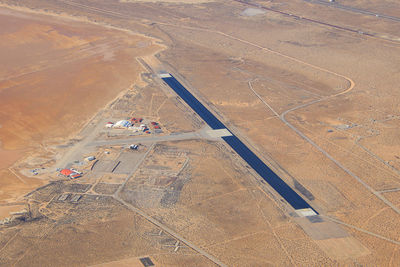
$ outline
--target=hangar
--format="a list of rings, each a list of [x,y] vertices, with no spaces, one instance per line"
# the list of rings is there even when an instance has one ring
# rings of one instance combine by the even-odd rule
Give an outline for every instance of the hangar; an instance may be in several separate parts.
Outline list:
[[[116,122],[113,127],[114,128],[127,128],[131,126],[132,126],[131,122],[130,122],[127,120],[121,120],[117,122]]]

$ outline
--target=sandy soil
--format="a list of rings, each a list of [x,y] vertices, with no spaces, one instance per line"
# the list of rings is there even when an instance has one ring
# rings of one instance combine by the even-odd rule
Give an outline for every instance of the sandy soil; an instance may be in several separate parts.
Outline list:
[[[8,206],[1,206],[0,209],[0,220],[2,220],[8,217],[9,217],[10,213],[15,212],[19,212],[25,210],[25,205],[12,205]]]
[[[0,67],[0,105],[2,106],[0,114],[0,138],[2,147],[0,151],[1,184],[0,201],[10,200],[27,192],[40,184],[39,180],[15,175],[7,169],[17,160],[43,148],[49,143],[61,142],[79,131],[86,121],[107,103],[117,96],[119,92],[128,88],[138,81],[141,67],[135,59],[136,56],[154,53],[160,48],[153,44],[153,39],[83,23],[62,19],[12,11],[5,8],[0,8],[0,23],[5,26],[0,29],[0,55],[2,59]]]
[[[0,159],[1,157],[0,165],[0,169],[2,169],[6,168],[10,166],[23,155],[25,151],[23,150],[10,150],[8,151],[0,148]]]
[[[195,4],[212,2],[216,1],[214,0],[120,0],[121,3],[143,2],[146,3],[146,2],[153,3],[171,3],[188,4]]]

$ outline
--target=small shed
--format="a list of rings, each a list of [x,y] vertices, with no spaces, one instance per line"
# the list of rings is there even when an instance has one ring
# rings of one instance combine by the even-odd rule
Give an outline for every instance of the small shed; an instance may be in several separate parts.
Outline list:
[[[75,173],[71,175],[70,178],[72,179],[76,179],[81,177],[81,174],[77,173]]]
[[[138,145],[136,144],[131,144],[130,147],[130,149],[135,150],[139,149],[138,148]]]
[[[85,160],[88,161],[92,161],[96,159],[96,157],[94,156],[88,156],[90,157],[86,157]]]

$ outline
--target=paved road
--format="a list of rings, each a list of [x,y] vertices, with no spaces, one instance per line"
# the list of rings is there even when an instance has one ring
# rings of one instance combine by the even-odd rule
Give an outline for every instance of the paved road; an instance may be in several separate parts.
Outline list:
[[[164,135],[136,136],[128,138],[119,139],[101,140],[96,140],[86,144],[87,147],[99,146],[112,145],[126,145],[138,143],[152,142],[152,143],[156,142],[175,141],[183,140],[198,139],[219,140],[218,133],[214,134],[210,131],[213,131],[207,126],[206,126],[194,132],[182,133],[175,133],[168,135]]]
[[[123,139],[107,140],[96,140],[86,145],[88,146],[93,146],[116,145],[127,145],[137,143],[152,142],[173,141],[193,139],[205,138],[205,136],[199,132],[190,132],[188,133],[183,133],[167,135],[163,135],[157,136],[158,135],[148,136],[140,136]]]
[[[372,16],[386,19],[398,22],[400,22],[400,18],[399,17],[391,16],[367,10],[344,5],[334,2],[330,2],[319,0],[302,0],[313,4],[318,4],[327,6],[348,11],[365,15],[369,15]]]
[[[309,18],[278,10],[279,9],[270,8],[257,3],[248,2],[244,0],[233,0],[235,1],[245,5],[254,7],[283,15],[299,20],[301,20],[333,28],[337,29],[366,36],[390,42],[396,42],[391,39],[383,36],[379,36],[373,33],[365,32],[358,29],[342,26],[337,25]]]

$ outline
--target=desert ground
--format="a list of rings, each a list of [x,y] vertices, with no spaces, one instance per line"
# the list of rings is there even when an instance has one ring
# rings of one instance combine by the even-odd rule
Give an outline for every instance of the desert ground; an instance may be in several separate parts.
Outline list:
[[[400,8],[395,1],[337,1],[330,3],[314,0],[276,1],[65,1],[23,0],[18,2],[1,0],[0,8],[0,36],[0,141],[0,265],[9,266],[371,266],[397,266],[400,261],[400,125],[399,121],[400,45]],[[317,213],[304,215],[295,209],[244,161],[161,79],[160,73],[170,73],[217,117],[288,185],[296,191]],[[149,128],[148,133],[122,129],[105,128],[105,123],[140,117]],[[73,168],[83,172],[82,177],[73,180],[58,174],[61,168]],[[95,156],[95,161],[84,161],[89,156]],[[137,144],[138,148],[130,149],[129,144]]]
[[[116,97],[120,92],[134,85],[138,80],[141,68],[140,64],[135,61],[135,56],[139,54],[153,53],[159,49],[150,38],[82,23],[77,24],[75,21],[17,12],[3,8],[0,12],[0,18],[2,26],[1,33],[0,50],[2,61],[0,72],[1,77],[0,92],[1,111],[0,116],[0,138],[2,146],[0,152],[0,166],[2,175],[0,196],[1,202],[11,202],[46,181],[24,177],[15,173],[10,166],[23,157],[33,153],[48,153],[49,164],[52,152],[46,149],[47,145],[76,134],[83,125],[112,99]]]

